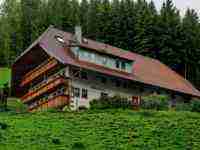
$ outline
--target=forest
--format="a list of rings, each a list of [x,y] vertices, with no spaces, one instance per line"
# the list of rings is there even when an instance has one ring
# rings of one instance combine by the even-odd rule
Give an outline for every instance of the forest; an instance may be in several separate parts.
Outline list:
[[[196,87],[200,88],[200,26],[199,17],[196,11],[191,8],[186,11],[184,16],[180,15],[180,11],[177,9],[172,0],[167,0],[163,4],[160,10],[156,9],[154,2],[148,2],[144,0],[89,0],[14,0],[6,0],[1,4],[0,23],[0,66],[5,67],[10,67],[13,63],[18,55],[24,51],[31,43],[51,25],[64,31],[73,32],[75,25],[81,25],[84,37],[92,39],[109,44],[113,45],[117,47],[144,55],[150,57],[155,58],[161,61],[193,83]]]

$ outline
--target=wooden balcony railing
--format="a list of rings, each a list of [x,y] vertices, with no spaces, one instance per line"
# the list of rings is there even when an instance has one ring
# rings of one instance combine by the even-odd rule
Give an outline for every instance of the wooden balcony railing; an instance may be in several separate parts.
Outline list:
[[[46,81],[45,79],[36,85],[32,87],[29,91],[29,92],[32,91],[32,92],[37,90],[49,83],[57,78],[62,77],[63,77],[63,73],[62,70],[58,72],[48,77],[48,78]]]
[[[26,74],[25,75],[22,79],[20,86],[23,86],[29,83],[36,78],[42,74],[53,68],[58,64],[57,60],[56,60],[52,58],[49,59],[34,69]]]
[[[29,109],[30,112],[34,112],[40,110],[44,110],[50,108],[59,108],[64,107],[64,106],[69,104],[69,96],[65,95],[59,95],[61,96],[57,96],[51,99],[50,99],[47,101],[42,102],[35,106],[30,108]]]
[[[22,97],[21,98],[24,103],[25,103],[41,95],[42,94],[46,93],[46,92],[50,91],[56,87],[62,84],[66,84],[67,86],[68,81],[62,77],[60,76],[58,77],[57,77],[54,79],[52,79],[48,81],[35,90],[30,91]]]

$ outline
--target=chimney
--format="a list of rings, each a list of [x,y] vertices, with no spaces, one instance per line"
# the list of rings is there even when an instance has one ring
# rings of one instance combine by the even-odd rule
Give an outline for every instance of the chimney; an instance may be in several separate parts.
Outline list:
[[[82,43],[82,31],[81,26],[75,26],[75,38],[77,43],[80,44]]]

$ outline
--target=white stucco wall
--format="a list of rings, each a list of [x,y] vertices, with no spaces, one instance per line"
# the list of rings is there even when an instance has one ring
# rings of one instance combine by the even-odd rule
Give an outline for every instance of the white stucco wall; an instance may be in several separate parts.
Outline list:
[[[96,99],[100,97],[102,92],[106,93],[110,96],[119,95],[129,98],[131,100],[133,95],[134,96],[140,95],[139,88],[136,87],[136,85],[130,84],[126,81],[129,87],[125,88],[121,85],[120,87],[116,87],[116,84],[113,82],[112,77],[106,76],[107,81],[104,85],[101,81],[97,80],[96,76],[100,74],[93,72],[88,72],[88,80],[72,77],[72,86],[80,89],[80,97],[71,97],[71,99],[74,103],[75,107],[84,106],[89,107],[89,102],[94,99]],[[88,97],[87,99],[81,98],[83,88],[88,90]],[[121,80],[122,83],[126,80]]]

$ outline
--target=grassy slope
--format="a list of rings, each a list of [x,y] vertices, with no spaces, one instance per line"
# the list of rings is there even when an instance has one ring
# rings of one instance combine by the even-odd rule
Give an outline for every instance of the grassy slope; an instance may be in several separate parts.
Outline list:
[[[72,113],[55,113],[51,112],[32,114],[13,114],[4,113],[0,114],[0,122],[8,124],[8,129],[0,129],[0,150],[20,150],[24,149],[31,150],[53,150],[57,149],[62,150],[67,149],[71,150],[75,143],[82,143],[87,150],[116,150],[120,149],[125,150],[135,149],[142,150],[169,150],[192,150],[190,149],[199,150],[200,148],[200,117],[199,113],[181,112],[134,112],[127,110],[111,110],[104,112],[94,112]],[[76,147],[81,147],[80,144]]]
[[[9,83],[10,86],[11,76],[11,69],[7,68],[0,68],[0,88],[4,87],[3,86],[3,84],[8,83]]]

